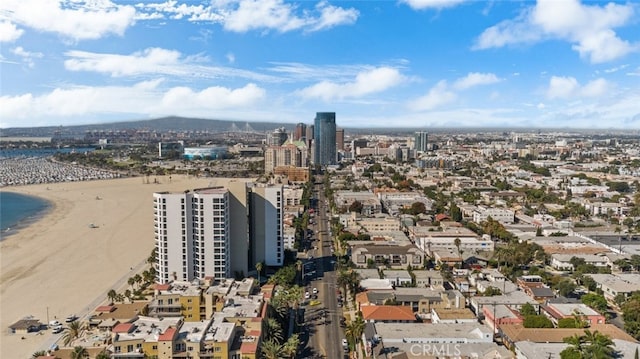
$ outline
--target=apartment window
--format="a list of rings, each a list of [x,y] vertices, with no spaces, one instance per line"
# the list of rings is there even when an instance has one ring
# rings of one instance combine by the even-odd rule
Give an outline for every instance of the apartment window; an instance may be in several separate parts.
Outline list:
[[[133,347],[134,349],[133,345],[127,345],[127,352],[133,352]]]

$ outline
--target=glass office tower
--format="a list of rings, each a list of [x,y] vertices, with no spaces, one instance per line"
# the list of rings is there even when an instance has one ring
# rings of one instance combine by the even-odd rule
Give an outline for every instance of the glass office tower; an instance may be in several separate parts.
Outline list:
[[[319,166],[334,165],[337,163],[336,147],[336,131],[335,112],[317,112],[314,123],[314,164]]]

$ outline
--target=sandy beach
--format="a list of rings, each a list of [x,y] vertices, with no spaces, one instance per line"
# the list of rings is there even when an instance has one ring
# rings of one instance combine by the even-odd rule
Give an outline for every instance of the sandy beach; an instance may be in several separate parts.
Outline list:
[[[71,314],[82,314],[93,308],[97,301],[106,300],[106,292],[131,275],[131,268],[141,268],[154,247],[152,193],[159,191],[179,191],[225,184],[226,180],[173,175],[170,182],[169,177],[157,177],[158,183],[154,183],[154,176],[148,184],[142,177],[132,178],[7,187],[0,190],[32,195],[46,199],[53,203],[53,208],[41,219],[0,242],[1,273],[0,278],[0,358],[30,358],[31,354],[52,341],[52,334],[48,329],[43,336],[32,333],[25,336],[8,334],[8,326],[25,316],[32,315],[43,323],[54,318],[62,319]]]

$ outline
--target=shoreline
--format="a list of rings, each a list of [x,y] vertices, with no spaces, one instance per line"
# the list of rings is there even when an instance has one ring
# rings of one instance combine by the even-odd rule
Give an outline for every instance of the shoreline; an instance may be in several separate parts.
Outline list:
[[[36,214],[30,215],[21,219],[14,224],[12,226],[2,230],[0,234],[0,242],[1,242],[19,233],[20,231],[45,218],[50,212],[55,210],[55,203],[43,197],[39,196],[26,195],[16,191],[11,191],[11,187],[0,187],[0,193],[5,192],[17,193],[18,194],[34,198],[35,198],[46,203],[43,209],[39,210]]]
[[[25,316],[32,315],[44,323],[49,318],[63,318],[74,313],[79,313],[101,299],[104,293],[129,275],[131,269],[146,259],[154,246],[152,194],[160,191],[181,192],[188,189],[200,188],[225,184],[229,179],[192,177],[185,175],[173,175],[170,182],[168,176],[157,176],[159,183],[145,183],[142,177],[54,183],[2,187],[0,191],[20,193],[44,199],[52,203],[48,210],[35,218],[15,233],[0,241],[0,325],[5,328]],[[20,335],[10,334],[4,329],[0,335],[0,358],[26,358],[52,340],[54,336],[47,330],[43,335],[28,333],[23,341]]]

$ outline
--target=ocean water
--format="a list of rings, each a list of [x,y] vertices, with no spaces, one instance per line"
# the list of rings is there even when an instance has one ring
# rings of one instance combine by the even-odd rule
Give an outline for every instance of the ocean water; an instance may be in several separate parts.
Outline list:
[[[53,148],[31,149],[0,149],[0,158],[9,158],[32,157],[47,157],[55,155],[57,153],[67,153],[74,152],[81,153],[90,152],[95,150],[94,148],[86,147],[82,147],[80,148]]]
[[[18,227],[26,225],[31,221],[38,218],[49,206],[48,202],[42,199],[35,197],[8,192],[0,192],[0,239],[11,233]]]

